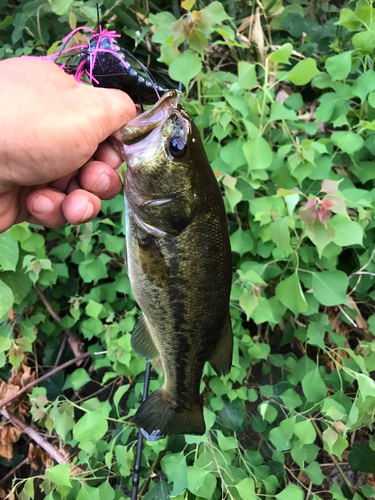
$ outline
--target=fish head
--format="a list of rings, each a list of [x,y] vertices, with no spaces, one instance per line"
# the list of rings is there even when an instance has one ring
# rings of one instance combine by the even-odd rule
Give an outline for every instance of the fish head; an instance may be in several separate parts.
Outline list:
[[[127,170],[125,174],[125,188],[132,191],[141,197],[156,198],[191,188],[199,183],[199,179],[204,173],[204,169],[200,173],[199,164],[206,159],[204,149],[194,122],[179,102],[177,91],[167,91],[156,104],[125,125],[116,135],[112,145],[119,155],[127,164]]]

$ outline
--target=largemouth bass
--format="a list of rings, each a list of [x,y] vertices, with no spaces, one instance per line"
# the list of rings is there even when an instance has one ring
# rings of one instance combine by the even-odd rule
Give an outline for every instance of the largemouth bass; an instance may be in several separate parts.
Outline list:
[[[205,426],[199,388],[205,363],[209,361],[219,376],[229,373],[232,361],[233,337],[229,312],[229,299],[231,283],[231,254],[225,209],[217,181],[207,159],[197,128],[188,114],[179,103],[176,91],[169,91],[154,106],[131,121],[121,131],[121,141],[115,141],[114,147],[127,163],[124,184],[126,211],[126,256],[128,273],[134,295],[143,313],[132,335],[131,346],[136,353],[149,359],[161,357],[165,375],[164,385],[143,402],[134,417],[134,421],[148,440],[156,440],[172,434],[204,434]]]

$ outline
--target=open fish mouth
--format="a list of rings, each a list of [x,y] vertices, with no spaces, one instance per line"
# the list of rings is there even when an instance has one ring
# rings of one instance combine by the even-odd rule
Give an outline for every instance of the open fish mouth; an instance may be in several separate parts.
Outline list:
[[[163,128],[167,120],[174,114],[179,115],[179,110],[182,109],[178,101],[178,94],[176,90],[172,90],[165,93],[157,103],[147,110],[129,122],[117,132],[109,140],[110,144],[124,161],[129,162],[130,158],[136,156],[145,160],[150,159],[156,154],[163,144],[163,139],[166,139],[165,134],[170,135]]]

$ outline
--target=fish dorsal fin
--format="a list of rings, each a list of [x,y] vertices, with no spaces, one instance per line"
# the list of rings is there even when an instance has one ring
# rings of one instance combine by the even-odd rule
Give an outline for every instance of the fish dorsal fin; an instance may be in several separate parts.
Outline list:
[[[229,314],[229,312],[223,328],[221,336],[218,342],[214,352],[211,356],[209,360],[210,364],[219,376],[227,375],[230,372],[232,364],[233,344],[233,335],[231,323],[231,319]]]
[[[134,351],[142,357],[149,359],[154,359],[160,357],[159,352],[154,343],[144,314],[142,314],[132,334],[131,339],[131,346]]]

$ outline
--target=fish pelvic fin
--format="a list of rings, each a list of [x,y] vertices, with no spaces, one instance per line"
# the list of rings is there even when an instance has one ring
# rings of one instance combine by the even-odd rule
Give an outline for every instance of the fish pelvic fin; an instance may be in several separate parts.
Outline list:
[[[151,335],[147,320],[143,312],[132,334],[131,339],[131,346],[134,352],[135,352],[140,356],[149,359],[154,359],[160,357],[159,351],[155,345]]]
[[[230,372],[232,364],[233,346],[233,335],[231,323],[231,319],[229,313],[228,314],[221,335],[214,351],[209,360],[212,367],[216,372],[218,376],[222,376],[226,375]]]
[[[143,435],[147,440],[156,441],[169,435],[189,434],[202,435],[205,433],[205,424],[203,414],[203,408],[201,404],[196,404],[190,408],[179,408],[172,405],[170,399],[166,397],[162,388],[152,393],[146,401],[142,403],[132,420],[140,429]]]

